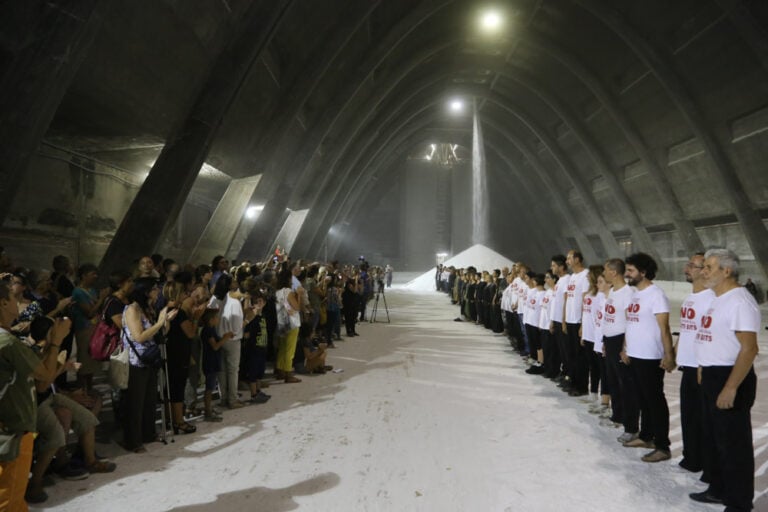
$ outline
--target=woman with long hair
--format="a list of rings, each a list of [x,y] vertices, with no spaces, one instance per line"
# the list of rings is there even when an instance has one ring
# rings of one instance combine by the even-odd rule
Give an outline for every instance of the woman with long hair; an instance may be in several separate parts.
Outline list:
[[[192,433],[196,431],[196,427],[186,422],[183,413],[184,392],[189,372],[190,360],[192,352],[192,340],[196,335],[197,327],[196,322],[181,306],[187,296],[185,286],[181,283],[172,280],[164,285],[163,294],[168,302],[168,307],[176,308],[177,313],[175,317],[170,323],[167,339],[167,362],[171,417],[174,433]]]
[[[586,353],[588,359],[589,381],[590,383],[589,392],[596,397],[600,388],[601,374],[600,359],[595,350],[595,344],[602,340],[598,340],[599,333],[596,328],[593,309],[597,306],[598,282],[598,278],[603,274],[603,269],[602,265],[590,265],[587,276],[589,284],[589,288],[584,296],[582,300],[582,315],[583,321],[580,329],[581,333],[581,345]]]
[[[163,329],[168,330],[171,322],[177,314],[177,310],[169,310],[166,306],[156,316],[153,308],[159,293],[156,279],[149,277],[135,279],[133,290],[129,296],[130,304],[124,308],[122,323],[122,337],[123,349],[129,351],[129,376],[128,387],[124,396],[124,445],[127,450],[137,453],[147,452],[143,444],[154,441],[156,436],[154,416],[157,398],[157,368],[141,357],[147,356],[156,344],[155,338]]]

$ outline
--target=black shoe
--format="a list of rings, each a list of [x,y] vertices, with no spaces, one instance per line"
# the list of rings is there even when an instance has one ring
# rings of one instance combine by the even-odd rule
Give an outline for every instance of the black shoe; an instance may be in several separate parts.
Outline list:
[[[459,317],[458,317],[453,320],[456,322],[463,322],[463,320]]]
[[[570,389],[572,390],[568,391],[568,395],[572,397],[579,397],[587,395],[587,392],[574,389]]]
[[[65,480],[74,481],[82,480],[87,478],[90,474],[88,471],[81,467],[77,467],[70,464],[68,464],[60,468],[55,470],[56,474],[61,478]]]
[[[32,504],[37,504],[45,502],[48,498],[47,493],[42,489],[34,493],[31,489],[26,491],[24,498],[27,503]]]
[[[697,472],[702,471],[702,469],[701,465],[695,465],[691,463],[686,459],[685,458],[680,461],[678,465],[682,468],[690,472],[696,473]]]
[[[258,404],[262,404],[267,402],[271,397],[271,396],[259,391],[257,394],[252,396],[250,400],[251,403]]]
[[[723,499],[718,497],[710,492],[708,488],[706,491],[695,493],[690,493],[689,496],[692,500],[702,503],[717,504],[723,504]]]
[[[525,371],[527,374],[538,375],[543,374],[545,371],[544,366],[533,365]]]

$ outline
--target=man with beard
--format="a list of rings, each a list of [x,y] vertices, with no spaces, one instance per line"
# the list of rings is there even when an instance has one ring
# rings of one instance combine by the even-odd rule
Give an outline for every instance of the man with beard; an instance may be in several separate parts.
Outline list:
[[[641,458],[645,462],[654,463],[670,459],[669,420],[669,409],[664,393],[664,373],[672,371],[675,367],[672,339],[669,324],[669,302],[664,292],[653,283],[657,268],[656,260],[644,253],[637,253],[627,257],[625,275],[629,285],[635,287],[627,310],[625,338],[625,348],[621,355],[623,362],[628,365],[633,378],[629,380],[626,391],[635,395],[636,400],[630,402],[634,407],[625,409],[625,420],[631,424],[637,422],[637,415],[642,413],[642,427],[639,434],[623,443],[625,447],[655,448]]]
[[[704,263],[704,253],[700,252],[693,255],[686,264],[684,270],[686,281],[692,284],[692,292],[682,302],[680,314],[680,331],[677,348],[677,363],[682,373],[680,388],[680,409],[683,447],[682,452],[683,458],[678,465],[691,472],[701,471],[703,466],[701,396],[700,386],[697,379],[698,367],[695,351],[695,338],[701,319],[715,295],[711,290],[705,287],[702,271]]]
[[[754,455],[751,419],[751,409],[756,397],[756,375],[752,365],[758,352],[757,335],[761,318],[759,308],[753,296],[738,283],[739,259],[732,251],[725,249],[714,249],[706,252],[703,271],[704,285],[716,294],[703,317],[696,335],[696,356],[699,365],[704,408],[703,421],[706,454],[704,464],[711,481],[708,490],[688,495],[695,501],[710,503],[724,503],[728,512],[751,511],[754,494]]]

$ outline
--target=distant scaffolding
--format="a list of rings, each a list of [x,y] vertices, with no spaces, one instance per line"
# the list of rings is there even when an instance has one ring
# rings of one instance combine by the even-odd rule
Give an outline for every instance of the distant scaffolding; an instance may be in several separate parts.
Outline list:
[[[459,153],[459,144],[439,143],[427,144],[425,154],[419,155],[413,155],[408,158],[410,159],[423,160],[444,168],[451,168],[466,161]]]

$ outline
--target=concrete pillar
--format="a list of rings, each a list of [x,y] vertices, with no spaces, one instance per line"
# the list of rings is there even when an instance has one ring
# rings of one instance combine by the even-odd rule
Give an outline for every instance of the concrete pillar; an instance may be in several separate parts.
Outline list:
[[[290,211],[287,217],[275,239],[275,245],[279,245],[284,249],[287,254],[290,254],[296,240],[296,238],[309,212],[309,208],[304,210]],[[304,255],[295,255],[298,257],[302,257]]]
[[[228,250],[238,229],[242,222],[252,195],[262,175],[257,175],[250,177],[232,180],[202,233],[189,259],[190,262],[211,261],[215,256]]]
[[[0,226],[4,222],[32,155],[48,129],[58,107],[97,33],[110,2],[94,0],[26,0],[4,3],[0,9],[0,32],[2,36],[2,48],[11,55],[0,75],[0,110],[2,117],[0,124]]]
[[[259,60],[264,49],[271,40],[293,0],[281,0],[277,2],[254,2],[245,14],[239,31],[219,56],[211,68],[206,82],[186,117],[170,135],[162,151],[124,218],[101,263],[102,270],[125,268],[138,256],[153,252],[167,226],[174,222],[207,156],[223,118],[232,104],[255,63]]]
[[[269,199],[242,247],[237,259],[250,259],[261,260],[274,250],[273,242],[284,220],[292,188],[287,183],[283,182],[277,186],[276,192]]]

